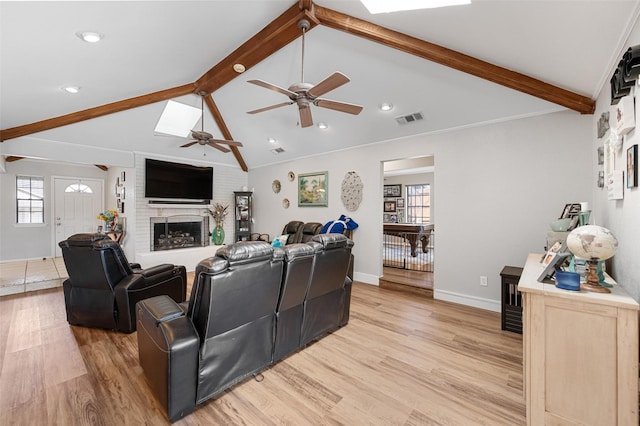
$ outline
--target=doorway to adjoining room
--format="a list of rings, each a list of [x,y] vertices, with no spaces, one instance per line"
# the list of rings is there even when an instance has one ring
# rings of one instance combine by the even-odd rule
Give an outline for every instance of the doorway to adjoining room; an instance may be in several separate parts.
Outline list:
[[[435,257],[434,196],[434,177],[435,169],[433,155],[407,159],[383,162],[384,175],[382,216],[383,222],[383,241],[382,248],[383,274],[379,281],[380,287],[410,292],[433,298],[433,276]]]

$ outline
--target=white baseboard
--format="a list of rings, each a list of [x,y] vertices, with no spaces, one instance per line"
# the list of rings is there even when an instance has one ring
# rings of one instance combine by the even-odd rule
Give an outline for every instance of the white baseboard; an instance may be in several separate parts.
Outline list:
[[[462,294],[448,291],[434,289],[434,299],[455,303],[478,308],[495,312],[501,312],[501,302],[499,301],[472,296]]]
[[[367,284],[378,286],[379,284],[379,277],[374,275],[356,272],[354,272],[354,281],[356,281]]]

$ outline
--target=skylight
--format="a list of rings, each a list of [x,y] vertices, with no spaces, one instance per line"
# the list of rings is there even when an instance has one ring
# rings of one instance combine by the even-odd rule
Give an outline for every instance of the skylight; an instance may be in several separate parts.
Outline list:
[[[195,126],[202,114],[200,109],[181,103],[169,100],[155,128],[155,132],[182,137],[187,137]]]
[[[422,9],[444,7],[448,6],[470,4],[472,0],[396,0],[392,1],[386,0],[360,0],[372,15],[373,14]]]

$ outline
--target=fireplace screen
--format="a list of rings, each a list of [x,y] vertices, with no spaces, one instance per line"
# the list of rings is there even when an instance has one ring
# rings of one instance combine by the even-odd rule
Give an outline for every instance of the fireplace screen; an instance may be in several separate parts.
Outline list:
[[[180,216],[160,217],[154,217],[150,218],[151,224],[151,251],[166,250],[194,247],[200,247],[209,245],[208,231],[209,229],[209,216],[192,216],[178,215]]]

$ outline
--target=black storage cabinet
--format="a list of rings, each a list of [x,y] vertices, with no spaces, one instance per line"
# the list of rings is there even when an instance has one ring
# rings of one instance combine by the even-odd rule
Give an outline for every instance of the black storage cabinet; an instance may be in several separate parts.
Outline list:
[[[522,297],[520,291],[518,291],[518,283],[523,270],[521,267],[505,266],[500,273],[502,289],[502,308],[501,313],[502,325],[501,329],[517,333],[522,334]]]

